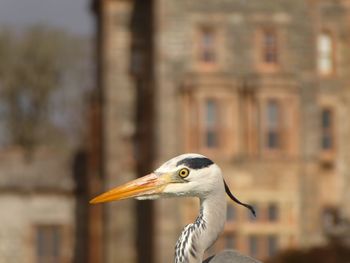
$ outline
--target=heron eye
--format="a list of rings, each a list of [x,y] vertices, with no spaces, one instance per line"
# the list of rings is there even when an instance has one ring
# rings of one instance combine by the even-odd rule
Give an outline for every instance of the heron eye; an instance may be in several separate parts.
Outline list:
[[[181,169],[178,173],[179,176],[183,178],[187,177],[189,174],[189,170],[186,168],[182,168],[184,169]]]

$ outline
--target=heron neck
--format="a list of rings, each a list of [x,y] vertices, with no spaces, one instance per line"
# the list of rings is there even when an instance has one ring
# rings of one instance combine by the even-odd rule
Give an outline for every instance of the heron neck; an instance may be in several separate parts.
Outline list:
[[[205,229],[200,234],[201,247],[202,251],[202,256],[207,249],[215,242],[220,234],[223,230],[226,219],[227,204],[225,192],[224,191],[220,191],[216,193],[200,199],[200,208],[203,215],[203,220],[206,225]]]
[[[176,245],[175,259],[175,263],[197,263],[202,261],[205,251],[214,243],[222,231],[226,220],[226,200],[225,191],[218,191],[218,192],[206,195],[205,197],[200,198],[200,212],[194,223],[185,227]]]

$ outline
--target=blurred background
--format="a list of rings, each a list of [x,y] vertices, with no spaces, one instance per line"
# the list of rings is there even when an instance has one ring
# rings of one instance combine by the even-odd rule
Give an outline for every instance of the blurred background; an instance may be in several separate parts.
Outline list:
[[[185,225],[195,220],[198,212],[197,200],[124,201],[91,207],[87,202],[94,196],[116,185],[146,174],[168,159],[184,152],[196,152],[206,155],[220,165],[231,189],[241,201],[253,204],[258,214],[254,219],[247,210],[229,202],[225,230],[207,255],[213,254],[223,249],[235,249],[269,263],[301,263],[306,262],[347,263],[350,259],[350,1],[346,0],[128,0],[0,0],[0,208],[0,262],[13,263],[134,263],[172,262],[176,240]]]

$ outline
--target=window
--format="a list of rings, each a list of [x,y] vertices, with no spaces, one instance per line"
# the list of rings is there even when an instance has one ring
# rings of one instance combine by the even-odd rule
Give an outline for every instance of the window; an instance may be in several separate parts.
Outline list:
[[[255,211],[257,216],[254,216],[250,210],[248,209],[246,210],[247,212],[248,219],[251,221],[256,221],[257,219],[258,214],[259,212],[257,204],[253,203],[251,204]]]
[[[278,220],[278,208],[277,204],[269,204],[268,207],[268,221],[274,222]]]
[[[333,149],[334,145],[333,134],[333,122],[334,120],[332,111],[329,109],[322,109],[321,116],[322,127],[321,136],[321,144],[322,150],[329,150]]]
[[[235,208],[234,206],[229,204],[227,207],[227,221],[232,221],[236,219],[236,213]]]
[[[274,256],[276,253],[278,249],[278,239],[276,235],[269,235],[267,238],[268,254],[269,257]]]
[[[216,101],[212,99],[208,99],[205,103],[205,144],[207,148],[217,148],[219,144],[218,127],[218,106]]]
[[[215,63],[217,59],[216,54],[217,56],[215,48],[216,44],[215,34],[213,30],[209,28],[204,28],[201,30],[199,42],[199,61],[203,63],[210,64],[211,64]]]
[[[236,246],[236,238],[235,234],[231,233],[225,235],[225,249],[234,249]]]
[[[265,64],[275,65],[278,64],[278,40],[276,31],[271,29],[264,29],[262,33],[262,40],[261,38],[262,44],[261,42],[262,48],[262,55],[261,53],[262,62]]]
[[[324,75],[328,75],[332,73],[333,73],[335,65],[334,56],[334,42],[332,37],[330,33],[326,32],[322,32],[318,37],[317,44],[318,57],[317,58],[317,65],[319,73]]]
[[[268,149],[276,149],[280,148],[281,144],[280,127],[280,108],[278,103],[274,100],[270,100],[267,104],[266,117],[266,122],[267,120],[266,127],[267,125],[266,138],[266,145]]]
[[[60,226],[36,226],[36,238],[35,242],[36,248],[36,263],[58,263],[62,262],[61,253],[62,234],[62,230]]]
[[[325,207],[322,212],[321,219],[322,217],[322,222],[324,230],[327,230],[333,228],[341,222],[339,212],[337,208],[333,207]]]
[[[248,242],[249,252],[250,256],[255,257],[259,256],[258,255],[258,236],[256,235],[252,235],[248,237]]]

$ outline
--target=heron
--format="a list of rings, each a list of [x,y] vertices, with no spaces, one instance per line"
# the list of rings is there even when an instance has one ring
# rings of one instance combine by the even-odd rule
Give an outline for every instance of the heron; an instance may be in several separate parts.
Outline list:
[[[213,245],[223,230],[226,219],[227,203],[226,194],[235,202],[247,208],[255,216],[254,208],[250,205],[239,201],[231,192],[223,177],[222,172],[218,165],[205,156],[194,153],[189,153],[180,155],[171,159],[163,164],[153,172],[149,174],[126,183],[100,195],[91,200],[90,203],[94,204],[131,198],[135,198],[139,200],[152,199],[156,199],[162,197],[197,197],[200,201],[200,206],[199,215],[193,223],[186,226],[183,230],[175,245],[175,252],[174,263],[198,263],[202,262],[205,251]],[[228,250],[222,252],[203,261],[213,263],[218,262],[223,263],[227,262],[238,263],[258,263],[259,261],[233,250]]]

